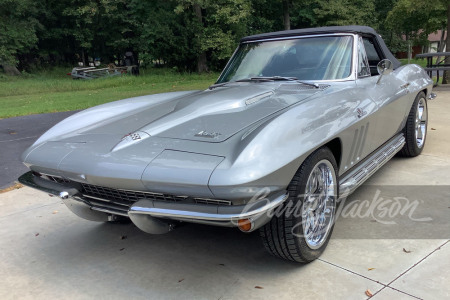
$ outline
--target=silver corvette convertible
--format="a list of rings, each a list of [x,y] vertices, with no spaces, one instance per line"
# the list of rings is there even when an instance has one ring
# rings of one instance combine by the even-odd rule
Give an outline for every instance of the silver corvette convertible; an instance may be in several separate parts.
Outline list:
[[[272,255],[298,262],[309,262],[320,256],[329,241],[336,217],[336,205],[340,199],[347,196],[397,153],[411,157],[419,155],[425,146],[427,127],[427,100],[434,98],[431,80],[420,66],[414,65],[402,66],[392,55],[381,38],[371,27],[350,26],[292,30],[244,37],[216,83],[205,90],[167,93],[127,99],[97,106],[75,114],[56,125],[38,139],[22,156],[23,163],[31,170],[19,178],[22,183],[62,198],[69,209],[82,218],[94,221],[113,221],[130,220],[143,231],[155,234],[165,233],[175,229],[182,221],[239,228],[243,232],[259,231],[265,247]]]

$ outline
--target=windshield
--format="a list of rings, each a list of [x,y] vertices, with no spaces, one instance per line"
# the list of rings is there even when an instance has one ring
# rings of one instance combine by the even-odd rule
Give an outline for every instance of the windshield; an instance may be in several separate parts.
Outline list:
[[[292,77],[301,80],[330,80],[343,79],[349,77],[351,72],[352,56],[352,48],[353,36],[326,36],[322,37],[299,38],[295,39],[257,42],[241,44],[217,82],[221,83],[240,80],[255,77],[271,77],[275,76]]]

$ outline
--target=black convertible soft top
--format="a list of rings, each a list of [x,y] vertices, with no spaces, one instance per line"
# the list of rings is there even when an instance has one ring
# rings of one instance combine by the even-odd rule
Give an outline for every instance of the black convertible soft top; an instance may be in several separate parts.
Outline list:
[[[241,42],[249,42],[258,40],[262,40],[275,38],[296,36],[309,35],[323,34],[330,33],[353,33],[360,34],[364,36],[371,36],[375,38],[378,45],[383,53],[384,57],[392,61],[395,69],[401,66],[401,62],[397,60],[389,50],[383,40],[381,36],[371,27],[365,26],[351,25],[353,26],[336,26],[324,27],[312,28],[289,30],[267,33],[259,34],[245,37],[241,39]]]

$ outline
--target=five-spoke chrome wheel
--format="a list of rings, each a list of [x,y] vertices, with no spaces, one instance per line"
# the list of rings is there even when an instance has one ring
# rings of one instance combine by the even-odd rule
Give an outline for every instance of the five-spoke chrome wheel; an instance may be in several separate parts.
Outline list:
[[[427,104],[425,99],[424,98],[420,98],[417,105],[415,124],[415,135],[417,146],[418,148],[422,148],[424,144],[427,128]]]
[[[313,168],[309,176],[305,189],[304,201],[302,207],[303,231],[305,240],[309,248],[314,249],[321,247],[326,240],[334,221],[336,205],[336,199],[337,189],[335,172],[331,163],[327,160],[321,160]]]

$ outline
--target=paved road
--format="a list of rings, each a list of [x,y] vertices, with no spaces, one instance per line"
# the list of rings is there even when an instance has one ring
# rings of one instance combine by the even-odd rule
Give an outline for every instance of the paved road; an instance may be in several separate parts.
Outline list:
[[[41,114],[26,116],[4,119],[0,120],[0,189],[8,187],[23,173],[27,171],[27,169],[20,161],[20,156],[26,148],[33,144],[36,139],[47,130],[55,124],[65,118],[73,114],[76,111],[72,111],[66,112],[45,114]]]

